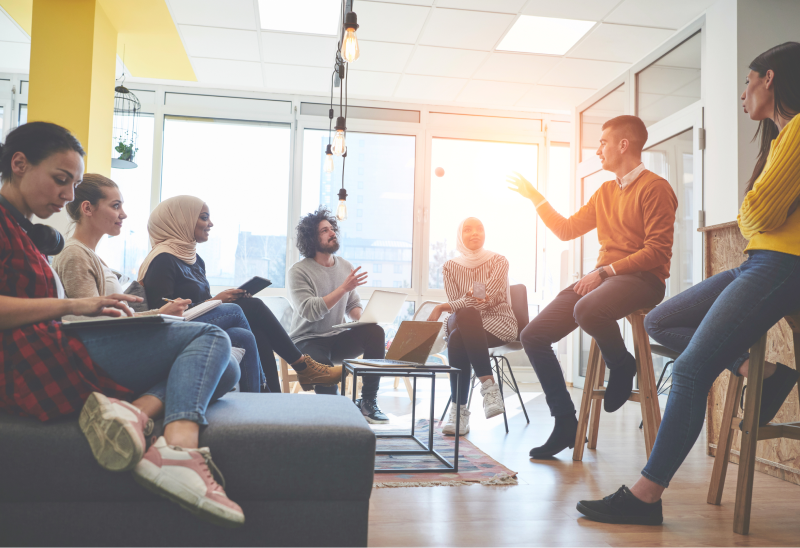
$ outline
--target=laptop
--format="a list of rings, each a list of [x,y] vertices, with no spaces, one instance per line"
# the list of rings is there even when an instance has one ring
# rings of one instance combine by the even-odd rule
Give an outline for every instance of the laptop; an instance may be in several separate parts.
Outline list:
[[[162,323],[181,322],[185,321],[185,317],[160,314],[155,315],[141,316],[126,317],[128,316],[116,317],[112,317],[102,316],[90,319],[72,320],[66,320],[62,322],[62,329],[69,331],[79,330],[86,328],[115,327],[126,327],[138,325],[149,325]]]
[[[398,330],[386,355],[386,359],[372,359],[348,360],[349,363],[379,367],[404,366],[424,367],[441,330],[442,322],[414,321],[403,321]],[[430,364],[435,367],[442,364]]]
[[[402,307],[407,295],[404,293],[377,290],[374,291],[362,313],[360,320],[356,322],[350,322],[334,325],[333,328],[351,328],[369,324],[388,323],[393,323],[395,319]]]

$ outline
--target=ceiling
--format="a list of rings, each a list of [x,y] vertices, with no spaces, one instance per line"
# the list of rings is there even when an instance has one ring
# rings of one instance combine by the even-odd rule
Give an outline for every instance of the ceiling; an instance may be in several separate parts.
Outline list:
[[[516,110],[570,110],[705,11],[715,0],[490,0],[354,0],[354,10],[358,15],[361,58],[351,65],[348,93],[351,98]],[[331,72],[337,38],[328,36],[259,31],[258,0],[165,0],[174,21],[198,81],[195,85],[326,96],[330,92]],[[495,49],[520,14],[597,21],[594,27],[563,56],[499,52]],[[0,10],[0,71],[26,72],[29,59],[29,37],[13,20]]]

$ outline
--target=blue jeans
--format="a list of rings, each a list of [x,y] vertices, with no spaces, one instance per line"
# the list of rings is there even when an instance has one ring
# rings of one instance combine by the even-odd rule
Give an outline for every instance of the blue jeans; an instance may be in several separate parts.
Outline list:
[[[133,391],[135,397],[151,394],[165,403],[165,425],[176,420],[187,420],[203,425],[207,424],[205,415],[208,405],[230,391],[239,380],[239,367],[230,355],[231,345],[228,337],[220,328],[202,323],[187,322],[179,323],[134,326],[124,330],[108,327],[83,331],[78,335],[86,347],[92,359],[117,383]]]
[[[715,380],[726,369],[736,370],[747,358],[747,350],[784,316],[800,309],[800,257],[772,251],[750,251],[748,260],[739,267],[716,275],[698,284],[660,305],[646,317],[645,326],[651,337],[665,346],[682,353],[674,364],[672,388],[652,453],[642,473],[645,477],[666,488],[700,434],[705,418],[707,395]]]
[[[266,378],[263,371],[255,338],[248,321],[239,305],[231,303],[224,303],[192,321],[216,325],[227,333],[233,347],[245,349],[245,354],[240,364],[241,373],[240,392],[269,392],[266,383]]]

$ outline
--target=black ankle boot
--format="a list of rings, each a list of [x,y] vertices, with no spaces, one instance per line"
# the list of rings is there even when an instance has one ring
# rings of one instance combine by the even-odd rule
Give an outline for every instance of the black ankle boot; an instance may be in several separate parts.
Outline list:
[[[799,374],[797,371],[781,363],[776,363],[776,372],[771,376],[763,380],[761,402],[759,418],[759,426],[765,426],[776,416],[786,399],[791,392],[797,382]],[[743,390],[741,404],[743,409],[745,390]],[[740,431],[743,426],[743,420],[740,423]]]
[[[574,447],[575,440],[578,424],[577,418],[573,415],[555,417],[555,424],[551,434],[547,441],[542,446],[533,448],[529,453],[530,457],[536,459],[553,457],[565,449]]]
[[[636,374],[636,365],[635,358],[631,357],[630,362],[609,370],[609,379],[606,388],[604,398],[604,410],[609,413],[614,412],[623,406],[630,396],[632,392],[634,378]]]

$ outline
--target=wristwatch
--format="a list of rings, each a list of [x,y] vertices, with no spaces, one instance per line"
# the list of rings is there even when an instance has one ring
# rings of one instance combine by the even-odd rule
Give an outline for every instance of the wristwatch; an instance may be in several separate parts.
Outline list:
[[[598,270],[599,275],[602,281],[603,281],[610,276],[609,275],[604,269],[604,267],[600,267]]]

